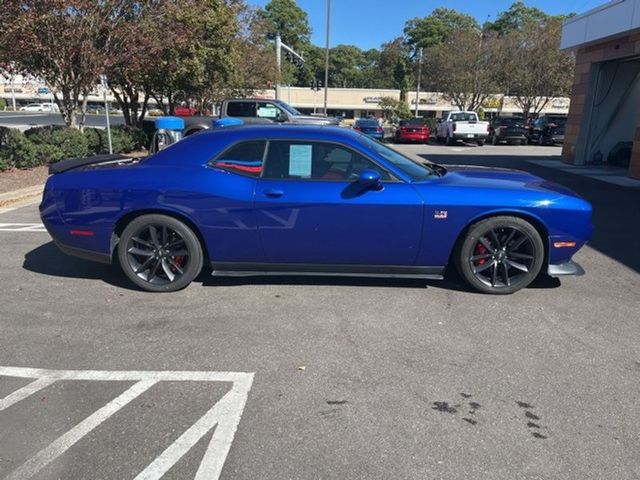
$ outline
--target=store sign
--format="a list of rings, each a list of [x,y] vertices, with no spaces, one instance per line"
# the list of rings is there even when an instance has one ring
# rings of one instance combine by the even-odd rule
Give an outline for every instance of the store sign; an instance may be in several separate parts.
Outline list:
[[[569,108],[569,104],[567,101],[563,100],[557,100],[552,102],[552,106],[553,108],[562,109],[567,109]]]
[[[438,102],[437,98],[433,97],[429,97],[427,98],[420,98],[419,100],[419,104],[422,105],[436,105]],[[410,101],[414,106],[416,102],[415,98]]]
[[[363,99],[364,103],[373,103],[377,104],[381,103],[382,98],[380,97],[364,97]]]

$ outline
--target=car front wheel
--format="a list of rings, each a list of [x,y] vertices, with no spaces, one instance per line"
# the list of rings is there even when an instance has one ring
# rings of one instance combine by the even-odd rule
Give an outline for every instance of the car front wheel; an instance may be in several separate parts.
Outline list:
[[[135,284],[145,290],[155,292],[169,292],[179,290],[187,286],[200,273],[203,263],[203,251],[197,236],[187,225],[173,217],[157,214],[139,216],[129,223],[122,233],[118,248],[118,258],[125,275]]]
[[[511,294],[529,285],[539,274],[544,262],[545,253],[543,241],[537,230],[527,221],[518,217],[498,216],[482,220],[472,226],[457,251],[456,262],[460,274],[469,285],[480,292],[494,294]]]

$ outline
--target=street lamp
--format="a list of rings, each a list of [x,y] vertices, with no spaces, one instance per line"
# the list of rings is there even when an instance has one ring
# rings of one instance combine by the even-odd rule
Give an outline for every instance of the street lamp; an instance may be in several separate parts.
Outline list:
[[[327,7],[326,30],[326,39],[325,58],[325,62],[324,97],[324,114],[327,115],[328,114],[327,107],[328,91],[329,69],[329,55],[330,33],[330,6],[331,0],[327,0]]]

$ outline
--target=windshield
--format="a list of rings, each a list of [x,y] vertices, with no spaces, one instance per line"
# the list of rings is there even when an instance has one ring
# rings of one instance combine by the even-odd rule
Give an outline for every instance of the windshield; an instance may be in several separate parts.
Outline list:
[[[516,117],[509,117],[505,118],[501,118],[500,121],[500,125],[507,126],[521,126],[524,124],[524,120],[522,118]]]
[[[406,120],[402,120],[399,122],[399,126],[415,125],[419,126],[423,126],[425,121],[421,118],[415,118],[413,119]]]
[[[432,166],[419,163],[401,154],[368,136],[361,135],[358,140],[364,145],[401,170],[410,177],[412,181],[419,181],[424,180],[432,176],[442,176],[446,171],[444,168],[436,165]]]
[[[475,113],[471,112],[461,112],[457,113],[452,113],[450,117],[450,120],[455,122],[470,121],[477,121],[477,117]]]
[[[277,104],[291,114],[295,116],[299,116],[302,115],[301,113],[291,106],[284,102],[278,100]]]

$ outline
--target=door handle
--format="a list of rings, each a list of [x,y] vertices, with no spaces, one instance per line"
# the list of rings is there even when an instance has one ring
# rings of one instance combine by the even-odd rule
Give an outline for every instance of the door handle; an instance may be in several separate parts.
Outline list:
[[[282,190],[276,189],[268,189],[263,192],[265,196],[272,198],[277,198],[283,196],[284,192]]]

